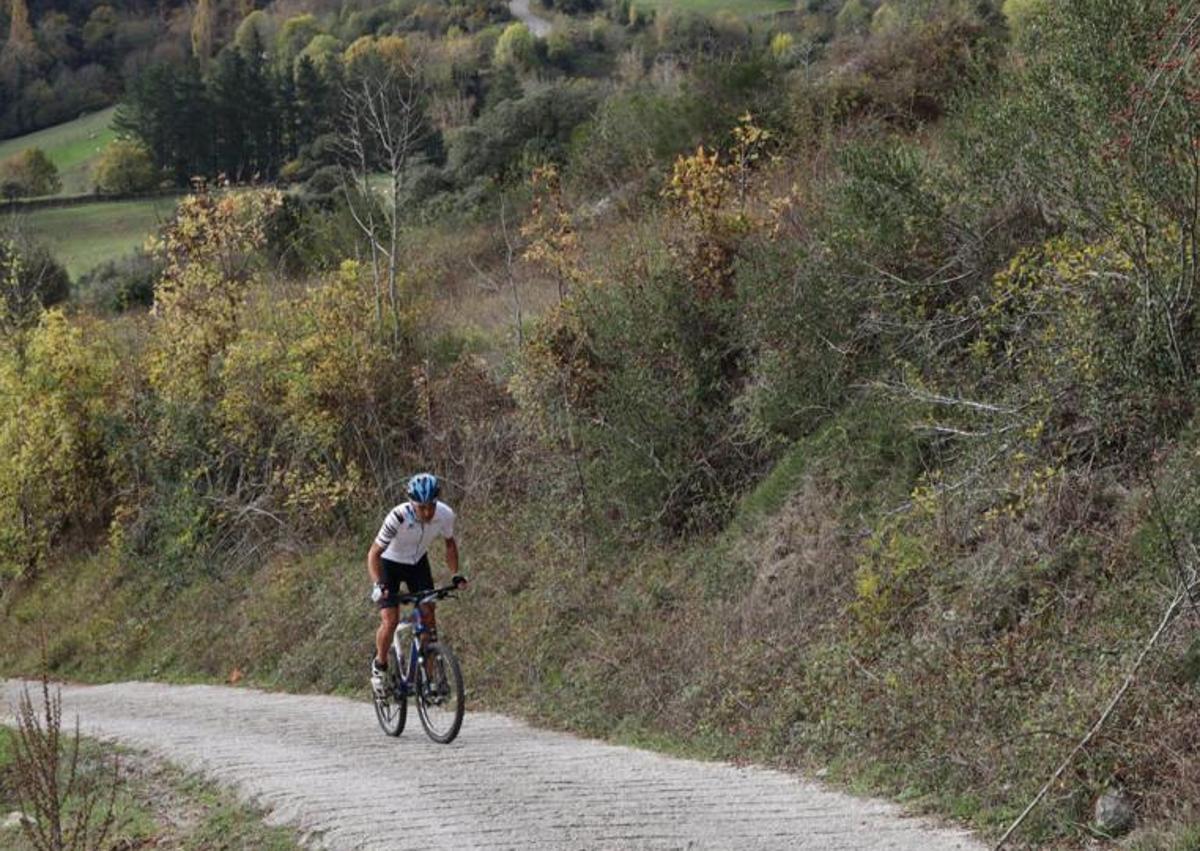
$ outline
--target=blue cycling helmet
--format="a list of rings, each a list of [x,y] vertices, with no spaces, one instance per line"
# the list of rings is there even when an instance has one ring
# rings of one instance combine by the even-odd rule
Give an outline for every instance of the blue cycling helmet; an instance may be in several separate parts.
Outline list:
[[[407,486],[407,494],[410,500],[419,503],[425,504],[434,503],[439,493],[440,485],[436,476],[430,473],[419,473],[410,479]]]

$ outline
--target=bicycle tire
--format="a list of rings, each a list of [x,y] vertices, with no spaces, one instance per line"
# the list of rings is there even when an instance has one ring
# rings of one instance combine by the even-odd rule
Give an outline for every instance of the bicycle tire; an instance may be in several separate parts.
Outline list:
[[[448,744],[456,738],[460,731],[465,712],[465,695],[461,670],[457,659],[449,646],[439,642],[424,647],[424,656],[429,664],[418,667],[416,682],[417,709],[419,717],[427,735],[434,741],[441,744]],[[439,689],[436,695],[431,692],[428,671],[430,667],[437,673],[434,685]]]
[[[389,652],[389,664],[388,673],[385,679],[386,694],[382,697],[372,692],[374,706],[377,719],[381,728],[386,735],[393,737],[399,737],[405,728],[407,713],[407,697],[399,694],[397,686],[397,678],[399,674],[399,663],[393,647]]]

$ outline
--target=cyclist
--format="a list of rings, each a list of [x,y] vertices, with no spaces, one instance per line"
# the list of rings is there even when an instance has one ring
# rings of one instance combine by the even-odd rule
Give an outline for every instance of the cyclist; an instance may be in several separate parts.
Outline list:
[[[398,586],[402,581],[411,595],[434,587],[428,556],[429,545],[439,537],[445,540],[447,566],[453,575],[451,582],[456,585],[465,585],[466,580],[459,575],[459,554],[454,535],[455,512],[437,498],[441,485],[432,473],[421,473],[412,477],[407,484],[408,501],[397,506],[389,512],[367,554],[367,569],[374,585],[371,596],[380,611],[380,625],[376,634],[376,651],[371,663],[372,684],[379,689],[382,675],[387,669],[387,651],[398,620]],[[422,617],[429,630],[428,641],[436,641],[435,606],[431,603],[422,606]]]

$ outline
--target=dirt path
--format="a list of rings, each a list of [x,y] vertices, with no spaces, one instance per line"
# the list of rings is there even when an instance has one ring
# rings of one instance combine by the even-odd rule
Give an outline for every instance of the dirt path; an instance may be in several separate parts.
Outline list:
[[[270,821],[298,825],[312,846],[342,849],[532,848],[575,849],[909,849],[927,851],[982,848],[963,831],[937,829],[900,815],[892,805],[833,793],[779,772],[681,760],[539,730],[499,715],[469,712],[460,738],[451,746],[439,746],[426,739],[413,712],[403,737],[391,740],[378,731],[370,704],[340,698],[266,693],[241,688],[127,683],[63,689],[65,720],[79,714],[85,732],[140,746],[227,784],[271,811]],[[6,681],[0,719],[15,705],[20,683]]]
[[[526,25],[534,36],[542,39],[549,34],[553,26],[552,22],[533,13],[530,7],[530,0],[509,0],[509,8],[514,17]]]

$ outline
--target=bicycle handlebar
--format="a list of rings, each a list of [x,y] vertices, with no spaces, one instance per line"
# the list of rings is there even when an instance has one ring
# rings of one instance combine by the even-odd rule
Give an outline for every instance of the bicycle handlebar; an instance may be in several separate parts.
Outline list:
[[[461,586],[457,585],[452,585],[439,588],[435,588],[412,594],[399,595],[397,598],[398,603],[411,603],[415,605],[420,605],[427,602],[444,599],[453,595]]]

